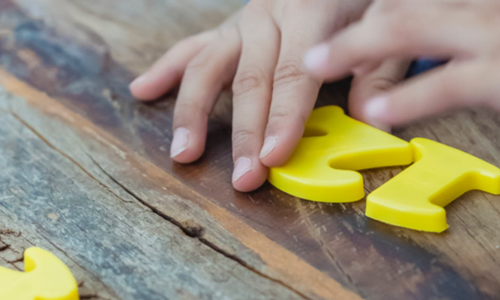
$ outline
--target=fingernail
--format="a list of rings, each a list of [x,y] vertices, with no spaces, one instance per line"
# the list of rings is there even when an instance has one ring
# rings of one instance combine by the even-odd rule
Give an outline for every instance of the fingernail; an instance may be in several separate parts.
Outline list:
[[[277,139],[276,137],[272,136],[266,138],[263,146],[260,153],[260,158],[264,158],[265,157],[273,151],[276,145]]]
[[[320,69],[323,65],[327,63],[328,58],[329,54],[329,46],[324,44],[314,47],[307,52],[304,57],[304,64],[307,69],[314,70]]]
[[[139,85],[143,82],[146,81],[146,76],[147,75],[143,74],[141,75],[132,81],[129,86],[129,89],[132,89]]]
[[[170,156],[173,158],[183,152],[188,148],[189,140],[189,130],[185,129],[187,128],[178,128],[174,131],[173,140],[171,146]]]
[[[239,180],[240,178],[252,169],[252,160],[246,157],[241,157],[236,160],[234,169],[233,174],[232,181],[235,182]]]
[[[368,122],[373,126],[389,133],[391,129],[384,121],[385,116],[387,113],[387,98],[383,97],[377,97],[368,101],[365,107],[365,117]]]
[[[383,97],[376,97],[368,101],[365,107],[365,117],[370,120],[379,120],[383,118],[386,113],[387,107],[387,98]]]

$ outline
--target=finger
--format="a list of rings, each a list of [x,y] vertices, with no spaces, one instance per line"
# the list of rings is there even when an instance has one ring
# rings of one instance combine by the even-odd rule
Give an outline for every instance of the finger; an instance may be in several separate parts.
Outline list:
[[[383,10],[341,32],[328,43],[320,45],[312,49],[305,55],[304,62],[306,66],[314,76],[331,80],[338,79],[348,74],[352,69],[361,64],[368,62],[379,62],[391,57],[403,57],[412,58],[418,56],[425,56],[441,58],[454,57],[466,57],[472,55],[478,48],[491,42],[491,38],[486,32],[484,27],[486,23],[479,18],[479,14],[466,5],[445,1],[434,1],[428,0],[418,1],[418,5],[412,1],[406,0],[396,1],[386,0],[379,3],[391,3],[391,9]],[[464,30],[456,30],[462,26]],[[464,28],[463,23],[469,24]]]
[[[295,10],[285,12],[289,17],[282,22],[282,36],[279,60],[274,73],[273,94],[264,144],[260,154],[260,161],[268,167],[278,166],[286,162],[302,136],[305,124],[314,106],[322,82],[309,75],[302,67],[301,58],[308,47],[325,38],[333,26],[331,23],[333,18],[318,10],[316,6],[307,5],[304,1],[304,6],[293,5]],[[326,11],[333,11],[327,7],[333,1],[328,1],[319,6]]]
[[[191,60],[214,38],[215,34],[212,30],[183,40],[178,43],[153,64],[149,70],[134,80],[130,85],[130,90],[134,97],[140,100],[153,100],[158,98],[170,90],[180,82],[186,67]]]
[[[399,125],[447,110],[453,107],[481,104],[487,99],[492,98],[492,86],[496,88],[496,84],[487,84],[488,80],[484,80],[484,74],[487,69],[479,64],[463,64],[437,68],[428,72],[423,75],[416,77],[393,89],[392,91],[369,100],[364,107],[364,116],[374,122],[390,126]]]
[[[364,109],[367,101],[378,95],[388,91],[402,81],[407,73],[410,61],[405,59],[390,59],[381,64],[378,68],[365,73],[356,74],[351,84],[351,88],[349,96],[349,112],[351,116],[361,121],[385,131],[389,132],[390,128],[385,124],[376,122],[376,120],[371,120],[364,115]]]
[[[233,186],[239,191],[250,191],[256,189],[265,182],[267,175],[267,168],[259,161],[259,153],[262,146],[272,92],[272,81],[274,68],[276,64],[279,51],[279,32],[268,13],[259,6],[250,4],[245,12],[242,20],[241,29],[243,44],[242,53],[237,72],[233,85],[233,157],[235,164],[233,175]]]
[[[360,65],[355,68],[353,68],[352,72],[354,76],[365,76],[368,74],[372,73],[380,67],[384,62],[368,62]]]
[[[211,110],[222,88],[230,82],[236,70],[240,49],[240,40],[236,30],[221,32],[217,41],[210,44],[187,65],[175,107],[173,124],[174,134],[171,146],[171,156],[176,162],[188,163],[198,159],[203,153],[205,148],[208,119]]]

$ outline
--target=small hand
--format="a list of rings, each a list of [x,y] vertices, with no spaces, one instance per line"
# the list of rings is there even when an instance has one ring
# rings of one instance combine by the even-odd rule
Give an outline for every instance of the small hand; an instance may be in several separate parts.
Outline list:
[[[417,1],[407,0],[378,0],[372,5],[362,21],[340,32],[327,43],[317,46],[309,51],[306,57],[306,64],[312,74],[317,78],[329,80],[336,80],[350,73],[355,73],[360,70],[369,70],[390,58],[400,58],[411,59],[422,56],[443,59],[451,59],[450,63],[397,85],[389,91],[355,107],[361,117],[373,124],[384,127],[402,124],[458,106],[487,105],[500,109],[500,91],[498,83],[500,76],[500,37],[497,32],[500,27],[500,6],[497,1],[473,1],[467,2],[424,0]],[[307,57],[316,57],[312,62]]]
[[[187,163],[197,160],[204,152],[208,118],[219,94],[224,87],[232,84],[233,96],[233,159],[235,163],[233,174],[233,186],[240,191],[254,190],[263,184],[267,176],[267,167],[277,166],[285,162],[302,136],[305,122],[314,106],[322,80],[310,76],[302,67],[302,56],[308,48],[322,41],[339,29],[344,27],[350,22],[359,18],[370,0],[253,0],[246,6],[218,28],[181,41],[169,51],[148,71],[131,84],[131,91],[136,98],[144,100],[156,99],[182,81],[174,113],[174,136],[171,149],[171,156],[176,162]]]

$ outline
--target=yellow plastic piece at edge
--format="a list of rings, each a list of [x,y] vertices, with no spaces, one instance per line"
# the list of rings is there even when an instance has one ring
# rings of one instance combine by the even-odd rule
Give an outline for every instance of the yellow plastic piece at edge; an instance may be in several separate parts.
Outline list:
[[[464,193],[475,189],[485,191],[496,195],[500,194],[500,169],[480,159],[456,149],[433,141],[421,138],[417,138],[410,141],[414,151],[414,159],[416,163],[402,172],[373,192],[367,198],[366,216],[393,225],[424,231],[435,232],[441,232],[447,229],[446,213],[443,207],[450,203]]]
[[[341,108],[336,106],[326,106],[314,110],[306,124],[305,133],[288,162],[283,166],[270,169],[268,177],[269,182],[278,188],[292,195],[309,200],[324,202],[352,202],[364,198],[363,178],[356,170],[393,166],[406,165],[412,163],[412,152],[409,143],[363,123],[346,116]]]
[[[42,249],[33,247],[25,250],[25,268],[26,272],[20,272],[0,267],[0,299],[11,300],[79,300],[77,283],[69,269],[55,256],[49,252]]]

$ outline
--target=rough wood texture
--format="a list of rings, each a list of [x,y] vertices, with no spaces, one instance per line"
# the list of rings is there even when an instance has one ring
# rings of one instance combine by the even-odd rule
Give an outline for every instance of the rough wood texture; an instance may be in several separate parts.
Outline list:
[[[2,113],[0,120],[0,142],[3,146],[0,166],[3,171],[0,177],[0,187],[3,193],[0,211],[2,223],[8,226],[9,230],[18,233],[18,237],[37,245],[39,240],[47,241],[46,247],[57,249],[88,273],[98,273],[102,283],[114,290],[120,297],[132,299],[162,299],[187,297],[205,299],[213,297],[220,299],[260,299],[264,298],[281,299],[302,299],[297,293],[268,279],[248,269],[198,240],[182,233],[178,226],[160,216],[139,202],[116,195],[106,185],[92,176],[37,135],[29,126],[12,114]],[[16,240],[5,239],[6,244],[16,244]],[[6,248],[10,252],[20,253],[12,248]]]
[[[364,217],[364,201],[344,205],[311,203],[289,196],[268,185],[251,194],[236,193],[230,186],[231,158],[230,129],[214,122],[210,127],[207,152],[201,160],[189,166],[174,165],[168,158],[173,102],[172,96],[149,106],[135,102],[127,91],[128,82],[180,38],[214,26],[241,5],[241,1],[219,0],[163,1],[157,0],[87,1],[65,0],[0,0],[0,161],[0,265],[21,268],[20,255],[27,246],[36,245],[53,251],[68,264],[79,280],[83,299],[491,299],[495,299],[500,291],[500,199],[480,192],[469,193],[447,207],[450,230],[439,235],[394,228]],[[417,136],[431,138],[466,151],[500,166],[500,119],[497,113],[481,110],[459,112],[399,129],[395,134],[407,140]],[[399,168],[363,172],[367,190],[372,190],[399,172]],[[320,96],[320,103],[345,103],[345,84],[325,87]]]

